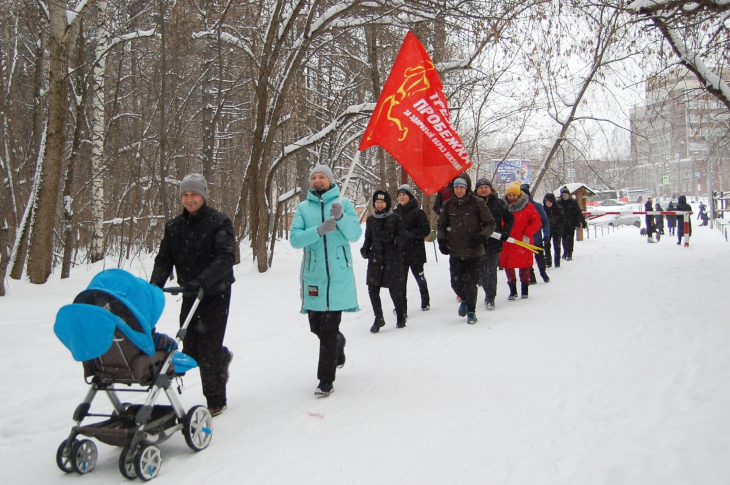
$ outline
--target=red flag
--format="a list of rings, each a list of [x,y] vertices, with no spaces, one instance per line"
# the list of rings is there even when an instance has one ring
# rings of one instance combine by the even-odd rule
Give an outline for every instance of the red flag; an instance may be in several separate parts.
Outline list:
[[[451,122],[442,84],[432,61],[425,49],[412,32],[408,32],[395,61],[359,146],[360,151],[377,144],[387,150],[410,176],[418,187],[427,195],[435,193],[451,180],[471,166],[471,162],[463,145]]]

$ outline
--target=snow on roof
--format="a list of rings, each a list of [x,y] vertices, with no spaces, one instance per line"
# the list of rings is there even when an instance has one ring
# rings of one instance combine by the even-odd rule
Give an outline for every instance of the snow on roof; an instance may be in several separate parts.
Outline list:
[[[556,197],[560,197],[560,192],[563,187],[567,187],[571,194],[574,194],[583,187],[588,193],[588,195],[596,195],[598,191],[597,191],[582,183],[569,183],[560,186],[556,189],[553,192]]]

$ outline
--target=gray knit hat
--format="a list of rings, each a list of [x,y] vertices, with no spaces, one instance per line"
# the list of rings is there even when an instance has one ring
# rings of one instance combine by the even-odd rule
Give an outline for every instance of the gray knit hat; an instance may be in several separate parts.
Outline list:
[[[398,187],[397,194],[404,193],[408,195],[410,199],[414,198],[412,189],[410,185],[408,184],[403,184]]]
[[[316,173],[322,173],[327,176],[332,186],[335,182],[333,174],[331,170],[328,166],[324,165],[317,165],[311,170],[310,175],[310,179]]]
[[[206,179],[200,173],[192,173],[185,176],[179,186],[179,193],[181,198],[183,193],[188,191],[197,193],[203,197],[207,203],[209,197],[207,183]]]

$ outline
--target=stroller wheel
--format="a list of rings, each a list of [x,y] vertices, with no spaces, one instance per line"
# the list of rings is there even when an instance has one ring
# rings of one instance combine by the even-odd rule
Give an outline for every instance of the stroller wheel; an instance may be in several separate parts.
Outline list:
[[[74,471],[80,474],[85,474],[91,472],[95,467],[97,461],[98,455],[97,447],[93,441],[86,439],[73,443],[71,454],[71,461]]]
[[[121,475],[128,479],[132,480],[136,478],[137,474],[135,466],[135,455],[128,456],[130,449],[130,443],[122,449],[119,460],[119,468]]]
[[[158,475],[162,461],[161,451],[154,445],[147,445],[140,448],[136,455],[134,460],[135,470],[138,477],[145,481],[151,480]]]
[[[71,450],[74,444],[79,441],[75,440],[71,445],[67,451],[66,446],[68,440],[64,440],[60,445],[57,451],[56,457],[56,461],[58,466],[63,472],[68,473],[74,471],[73,465],[71,463]]]
[[[183,433],[187,443],[190,448],[197,452],[206,448],[209,444],[212,438],[212,417],[209,411],[205,406],[197,405],[189,410],[184,419]]]

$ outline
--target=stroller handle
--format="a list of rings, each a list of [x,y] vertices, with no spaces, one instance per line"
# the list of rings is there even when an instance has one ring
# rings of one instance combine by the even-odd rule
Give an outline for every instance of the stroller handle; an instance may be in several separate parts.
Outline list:
[[[186,288],[182,287],[176,286],[178,287],[168,287],[162,288],[162,292],[169,293],[173,295],[177,295],[180,293],[184,293],[185,289]],[[198,300],[202,300],[204,293],[204,289],[200,288],[196,297]]]

